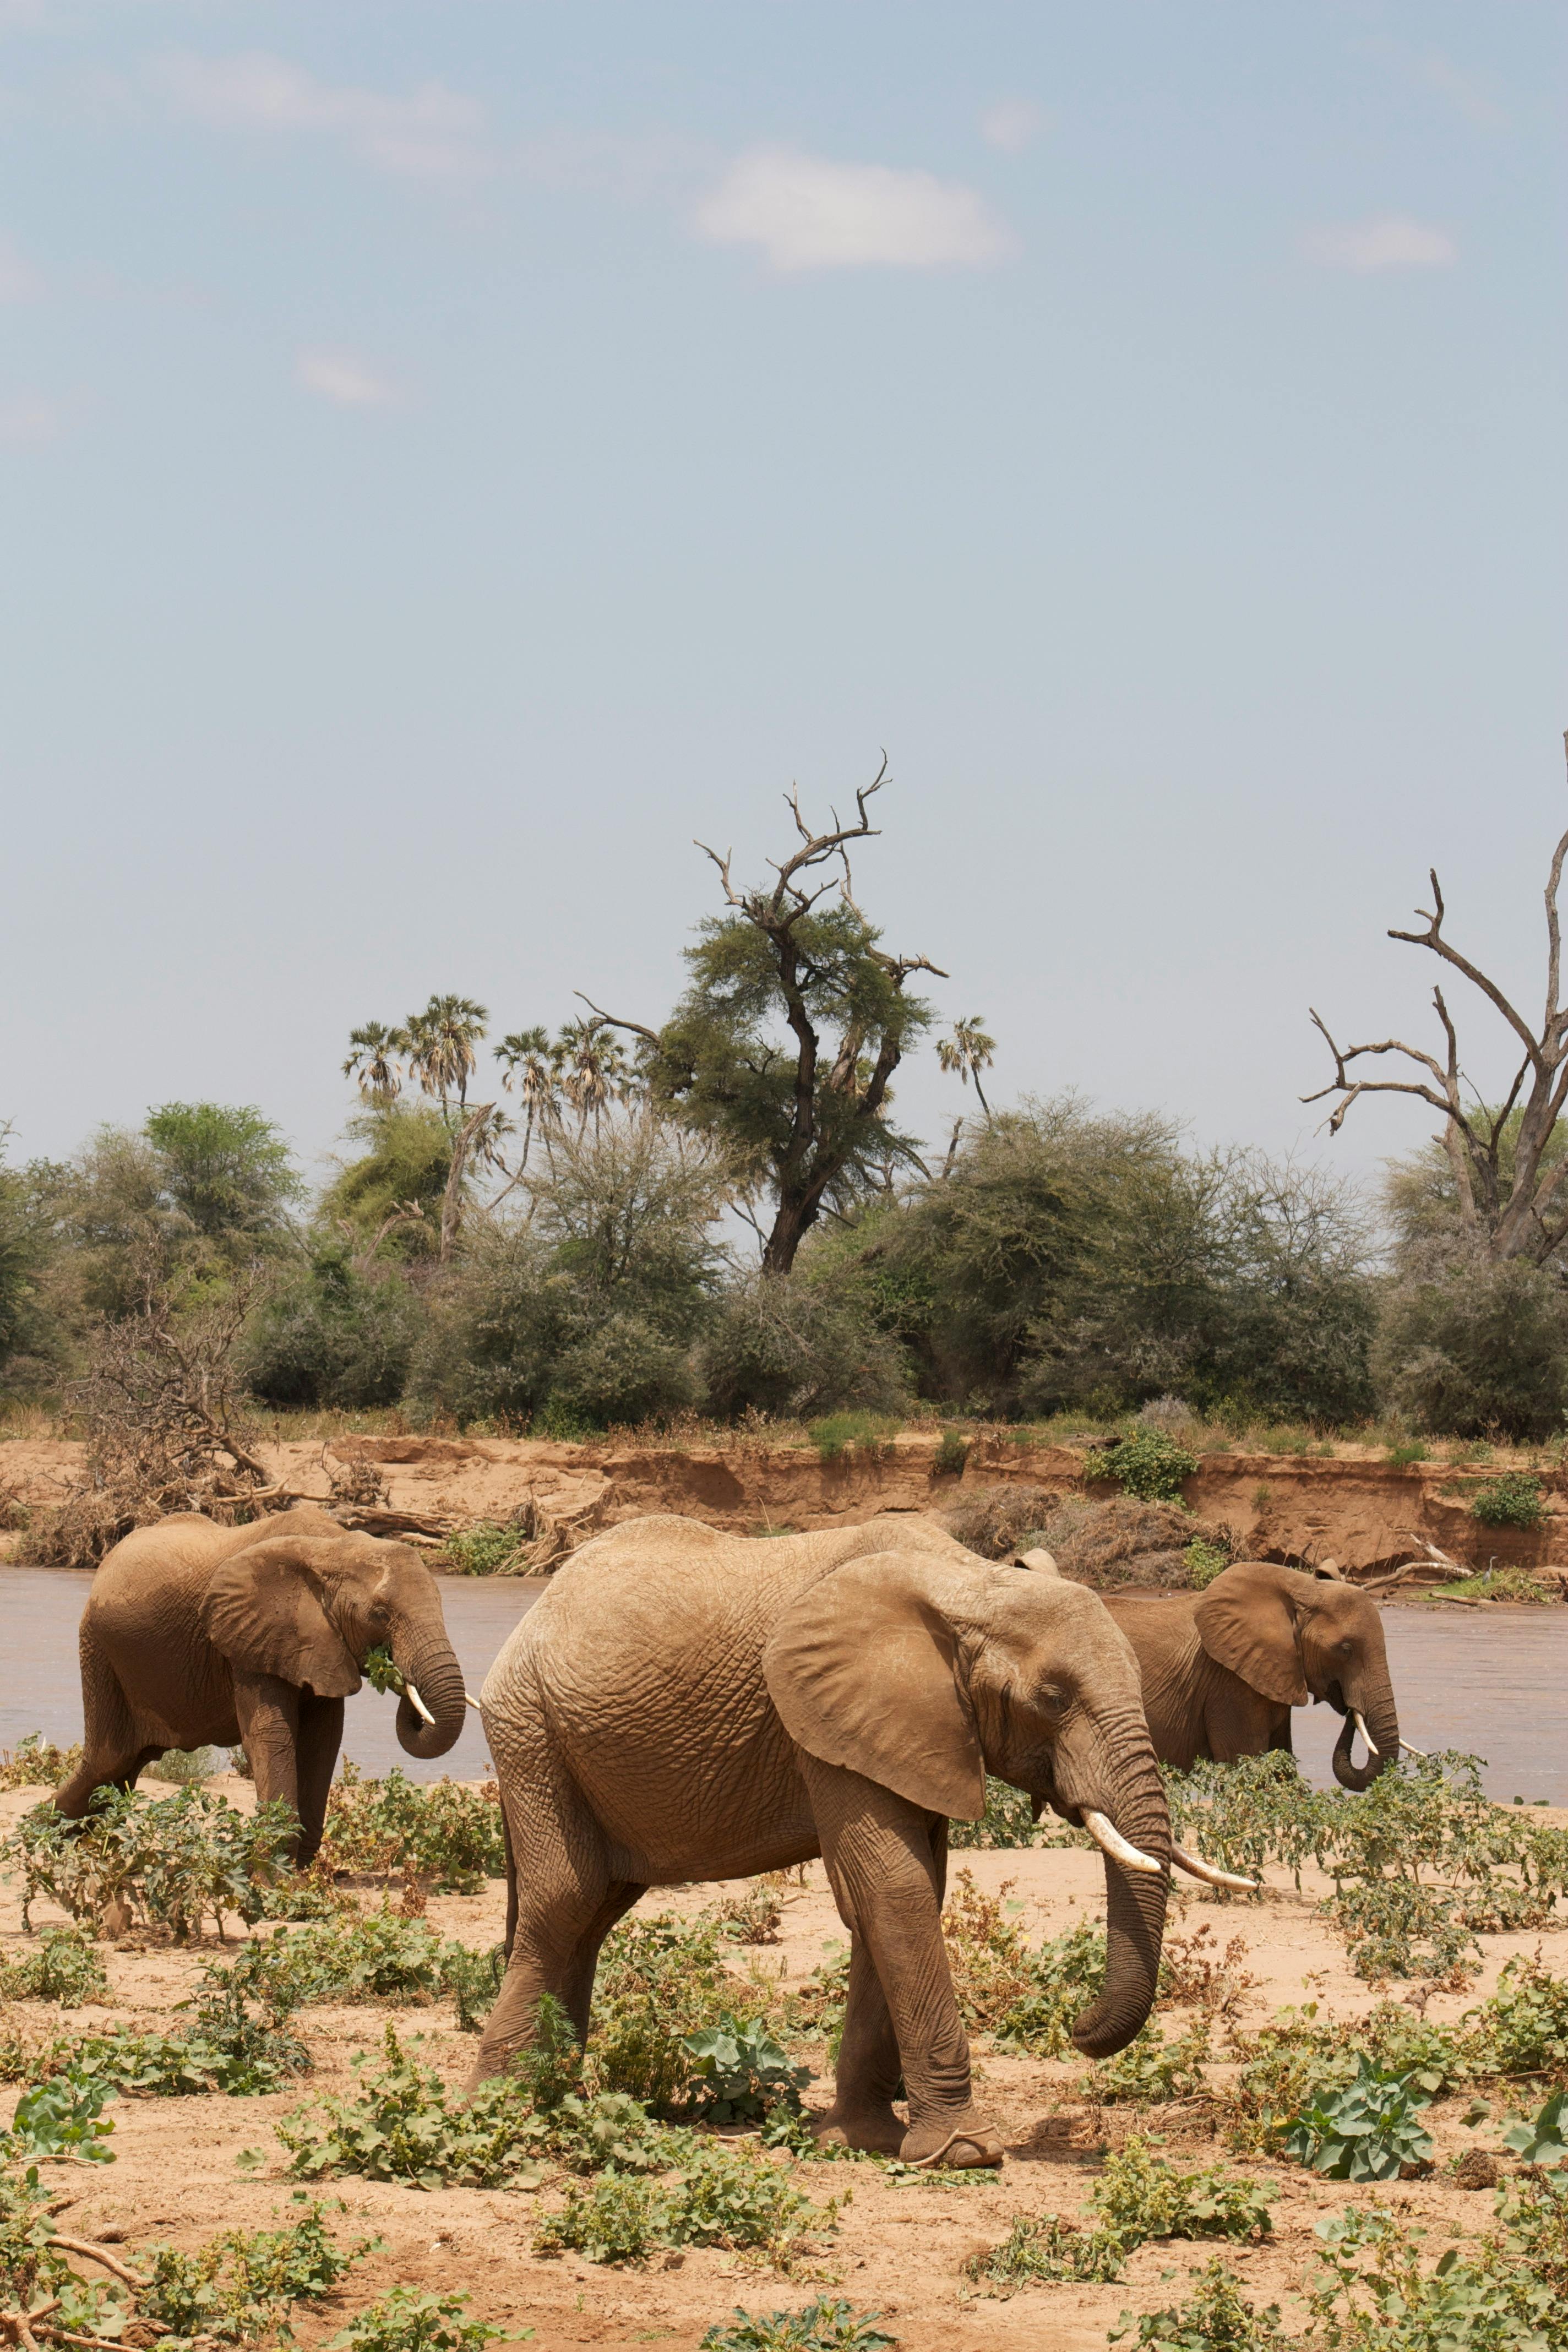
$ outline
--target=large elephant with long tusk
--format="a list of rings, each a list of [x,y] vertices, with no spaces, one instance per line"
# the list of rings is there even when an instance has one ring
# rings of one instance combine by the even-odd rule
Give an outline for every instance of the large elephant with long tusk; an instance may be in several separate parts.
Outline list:
[[[243,1743],[260,1801],[280,1798],[295,1807],[301,1822],[295,1859],[308,1864],[320,1844],[328,1793],[342,1737],[344,1697],[358,1691],[369,1653],[387,1648],[401,1685],[396,1734],[406,1753],[426,1759],[447,1753],[461,1733],[467,1698],[460,1668],[447,1635],[437,1583],[410,1547],[346,1531],[324,1511],[303,1505],[238,1528],[225,1528],[196,1514],[177,1514],[130,1534],[107,1555],[96,1573],[80,1624],[79,1645],[85,1727],[83,1762],[53,1800],[60,1813],[79,1819],[99,1785],[132,1786],[144,1766],[167,1749]]]
[[[1136,1659],[1095,1594],[1014,1567],[983,1564],[931,1524],[900,1514],[849,1529],[771,1539],[729,1538],[691,1520],[661,1516],[627,1522],[580,1549],[510,1638],[487,1679],[480,1703],[506,1815],[512,1874],[507,1976],[481,2042],[473,2082],[500,2072],[535,2032],[541,1996],[553,1994],[585,2036],[598,1948],[607,1931],[648,1887],[746,1875],[821,1855],[852,1942],[847,2017],[826,2135],[852,2147],[962,2168],[1000,2161],[1001,2140],[972,2097],[970,2062],[941,1936],[948,1820],[981,1814],[990,1770],[1094,1833],[1106,1852],[1108,1963],[1101,1990],[1073,2028],[1078,2047],[1095,2056],[1120,2050],[1141,2030],[1155,1996],[1171,1854],[1166,1802],[1141,1704]],[[900,2076],[907,2088],[908,2121],[894,2111]]]

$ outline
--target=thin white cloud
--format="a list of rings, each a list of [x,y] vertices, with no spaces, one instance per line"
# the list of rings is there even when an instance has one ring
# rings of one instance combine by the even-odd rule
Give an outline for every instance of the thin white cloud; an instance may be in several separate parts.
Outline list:
[[[295,374],[300,385],[338,405],[348,407],[380,407],[395,404],[398,396],[396,388],[356,356],[340,350],[315,349],[301,352],[297,358]]]
[[[773,268],[785,273],[839,268],[974,268],[995,262],[1011,248],[1009,233],[975,191],[923,171],[839,163],[784,148],[757,148],[737,159],[696,210],[697,234],[712,244],[759,247]]]
[[[1005,152],[1016,153],[1026,148],[1045,127],[1045,117],[1042,110],[1031,100],[1015,98],[1001,100],[985,110],[980,120],[981,135],[985,143]]]
[[[1477,77],[1463,70],[1440,51],[1424,54],[1416,66],[1420,79],[1449,100],[1478,129],[1493,130],[1502,128],[1508,119],[1503,109],[1489,95]]]
[[[42,446],[58,438],[65,426],[66,415],[64,404],[41,394],[28,393],[0,399],[0,444],[19,446]]]
[[[1364,274],[1403,269],[1443,268],[1458,260],[1458,247],[1446,231],[1405,215],[1374,215],[1363,222],[1317,227],[1308,232],[1301,242],[1307,257],[1321,266]]]
[[[0,232],[0,302],[26,300],[39,291],[39,281],[37,274],[25,258],[12,238],[4,232]]]
[[[435,180],[470,180],[490,168],[484,143],[484,110],[478,101],[432,80],[406,96],[322,82],[306,69],[269,52],[253,51],[226,58],[206,58],[181,51],[164,58],[150,70],[153,86],[176,114],[215,130],[279,135],[312,135],[336,141],[360,162],[397,175]]]

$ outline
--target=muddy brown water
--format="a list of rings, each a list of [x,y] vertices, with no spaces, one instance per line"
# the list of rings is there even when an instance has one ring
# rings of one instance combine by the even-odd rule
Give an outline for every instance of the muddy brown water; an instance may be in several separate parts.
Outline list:
[[[1568,1608],[1499,1608],[1484,1612],[1436,1607],[1389,1607],[1382,1614],[1405,1733],[1417,1747],[1477,1754],[1486,1759],[1484,1782],[1493,1797],[1568,1804]],[[89,1574],[0,1565],[0,1611],[5,1671],[0,1685],[0,1748],[11,1748],[35,1729],[63,1745],[81,1737],[81,1714],[75,1633],[90,1580]],[[442,1579],[443,1602],[450,1637],[475,1695],[511,1629],[546,1588],[542,1580]],[[346,1708],[343,1752],[367,1772],[382,1773],[397,1762],[413,1779],[478,1778],[489,1769],[488,1750],[477,1712],[449,1755],[428,1764],[404,1755],[395,1736],[395,1701],[366,1687]],[[1296,1752],[1304,1770],[1318,1785],[1331,1785],[1329,1759],[1340,1723],[1328,1707],[1308,1707],[1293,1715]]]

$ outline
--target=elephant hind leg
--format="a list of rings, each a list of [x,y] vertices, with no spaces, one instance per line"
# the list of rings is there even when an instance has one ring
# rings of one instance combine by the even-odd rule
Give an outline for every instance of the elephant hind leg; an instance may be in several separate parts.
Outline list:
[[[54,1807],[66,1819],[79,1820],[86,1815],[94,1791],[102,1785],[132,1789],[141,1770],[164,1749],[143,1740],[124,1692],[88,1620],[84,1620],[79,1640],[84,1723],[82,1762],[53,1795]]]
[[[602,1937],[643,1890],[612,1877],[602,1833],[579,1792],[567,1784],[547,1790],[533,1787],[524,1822],[508,1815],[509,1851],[514,1864],[516,1910],[506,1975],[483,2033],[468,2087],[471,2092],[485,2079],[505,2072],[512,2058],[536,2038],[538,2002],[547,1993],[561,2001],[580,2038],[585,2036],[595,1969]]]
[[[852,1934],[846,2019],[836,2065],[835,2096],[832,2105],[815,2126],[818,2137],[834,2146],[897,2157],[909,2128],[892,2105],[901,2087],[902,2064],[889,2007],[867,1942],[860,1934]]]

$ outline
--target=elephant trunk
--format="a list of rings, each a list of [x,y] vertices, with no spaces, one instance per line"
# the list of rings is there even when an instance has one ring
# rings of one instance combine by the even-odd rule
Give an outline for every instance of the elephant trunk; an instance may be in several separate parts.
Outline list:
[[[1123,1760],[1101,1783],[1110,1790],[1099,1803],[1123,1837],[1165,1867],[1157,1874],[1130,1870],[1107,1854],[1105,1864],[1107,1899],[1107,1966],[1100,1997],[1075,2021],[1070,2035],[1079,2050],[1094,2059],[1112,2054],[1131,2042],[1144,2025],[1155,2000],[1169,1881],[1170,1827],[1164,1791],[1142,1719],[1118,1727],[1107,1742],[1107,1751]]]
[[[466,1700],[462,1668],[443,1634],[420,1633],[395,1638],[391,1645],[395,1663],[406,1684],[416,1687],[432,1720],[423,1718],[405,1690],[399,1701],[395,1732],[401,1748],[408,1754],[426,1760],[444,1755],[455,1745],[464,1727]]]
[[[1379,1774],[1396,1761],[1400,1749],[1397,1711],[1391,1683],[1385,1679],[1372,1690],[1347,1700],[1343,1724],[1333,1751],[1332,1767],[1336,1780],[1344,1789],[1363,1792]],[[1355,1715],[1362,1715],[1368,1752],[1359,1768],[1351,1759],[1356,1731]]]

